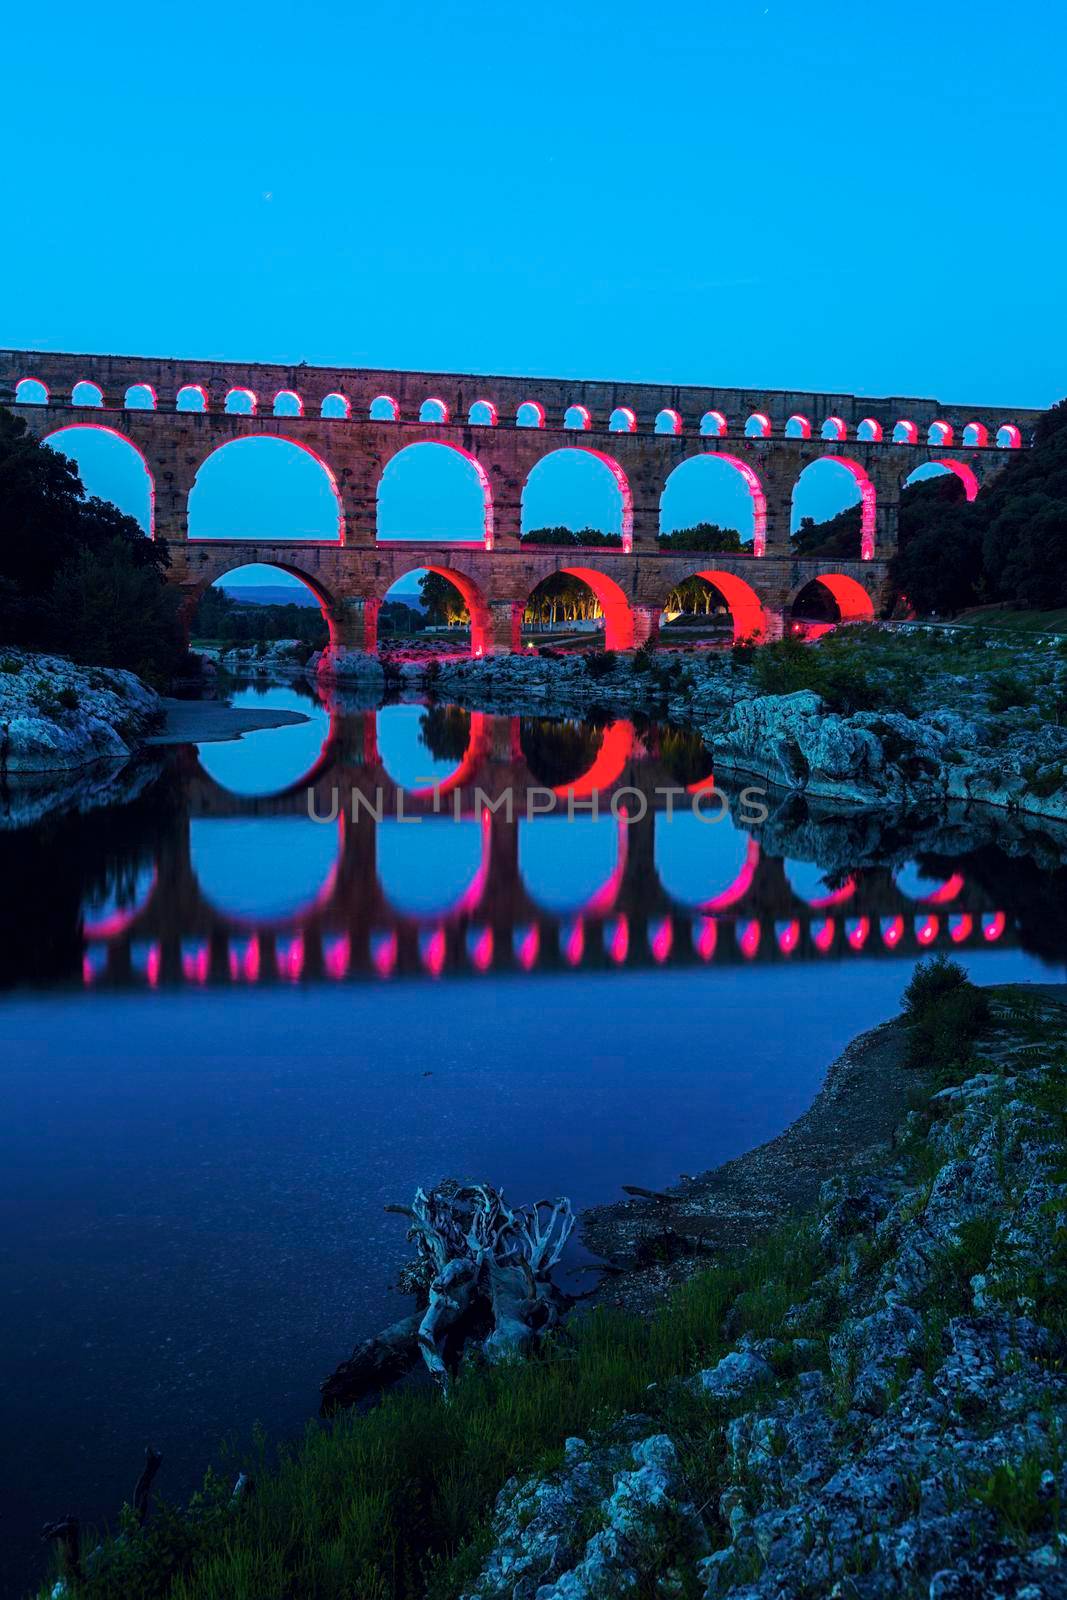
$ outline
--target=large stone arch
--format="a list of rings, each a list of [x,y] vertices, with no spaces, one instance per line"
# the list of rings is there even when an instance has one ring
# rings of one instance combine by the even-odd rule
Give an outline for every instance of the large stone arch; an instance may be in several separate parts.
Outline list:
[[[605,648],[613,650],[628,650],[634,645],[634,612],[624,591],[618,582],[597,568],[568,561],[542,570],[521,603],[524,607],[540,583],[557,572],[574,577],[587,584],[599,603],[605,619]]]
[[[129,447],[139,459],[147,481],[148,497],[148,526],[146,532],[149,538],[155,538],[156,516],[156,492],[155,479],[147,458],[140,446],[127,434],[109,423],[90,421],[76,421],[62,424],[42,435],[41,442],[63,453],[61,444],[54,443],[61,434],[90,432],[108,435]],[[101,498],[111,499],[110,495]]]
[[[698,577],[713,585],[723,596],[733,621],[735,642],[741,640],[764,641],[775,631],[773,622],[760,596],[752,585],[736,573],[713,567],[714,556],[708,556],[706,565],[697,565],[698,557],[694,559],[694,564],[687,569],[680,564],[672,570],[672,582],[661,598],[664,604],[671,588],[691,578]]]
[[[600,463],[612,477],[619,497],[619,521],[623,552],[632,551],[633,531],[633,495],[628,477],[620,463],[615,457],[590,445],[575,443],[569,443],[541,452],[523,479],[520,497],[520,529],[522,529],[528,489],[534,474],[555,457],[565,455],[586,456]]]
[[[865,466],[856,459],[835,453],[821,454],[806,462],[794,483],[793,490],[794,503],[797,488],[805,473],[822,463],[826,462],[842,467],[853,477],[859,490],[861,513],[861,560],[874,559],[876,542],[877,496],[876,487]]]
[[[910,487],[916,473],[927,467],[939,467],[956,476],[963,485],[967,502],[975,500],[981,486],[980,480],[972,465],[953,457],[932,456],[927,460],[910,466],[900,479],[900,490]],[[933,474],[929,474],[926,479],[917,481],[928,481]]]
[[[290,448],[312,461],[320,469],[331,492],[336,512],[336,536],[325,540],[316,538],[292,539],[294,546],[303,543],[336,543],[344,546],[346,534],[342,499],[335,475],[329,463],[307,442],[290,435],[271,431],[239,434],[212,448],[198,463],[188,497],[187,520],[190,541],[197,543],[219,537],[211,534],[193,534],[192,529],[195,496],[199,487],[203,493],[205,486],[202,474],[214,462],[218,461],[229,452],[234,452],[248,445],[269,448],[276,445],[286,449]],[[276,543],[276,537],[259,535],[265,542]],[[245,538],[245,535],[237,534],[235,538]]]
[[[752,505],[753,530],[751,552],[754,557],[763,557],[766,549],[767,501],[763,483],[751,464],[740,457],[720,450],[705,450],[687,456],[672,469],[664,483],[660,498],[659,530],[663,533],[663,505],[672,481],[682,472],[693,474],[693,463],[717,460],[738,473],[748,490]]]
[[[392,587],[404,577],[423,570],[431,572],[451,582],[461,595],[469,611],[471,636],[470,653],[475,657],[493,653],[493,629],[490,605],[480,584],[460,566],[449,562],[434,562],[423,549],[417,554],[413,552],[410,564],[395,563],[383,576],[384,587],[375,599],[375,611]]]
[[[838,608],[840,624],[874,620],[876,602],[863,583],[851,575],[840,572],[822,572],[806,578],[791,592],[787,605],[787,616],[792,619],[793,608],[800,595],[813,584],[819,584],[825,589]]]
[[[434,435],[406,441],[389,455],[383,466],[375,487],[375,535],[378,542],[394,547],[403,544],[403,540],[395,538],[383,539],[381,531],[382,490],[390,473],[409,452],[427,446],[451,452],[469,464],[472,469],[481,494],[482,545],[489,551],[494,547],[494,511],[492,491],[487,471],[475,454],[454,440]],[[447,545],[447,538],[428,534],[422,542]],[[469,539],[454,541],[464,545],[475,545],[478,541]]]
[[[275,569],[299,580],[314,596],[318,603],[328,630],[330,647],[341,642],[340,615],[336,598],[320,579],[295,562],[279,560],[273,549],[267,559],[250,558],[248,547],[237,547],[230,557],[216,544],[209,560],[204,563],[189,564],[190,577],[182,582],[182,615],[187,631],[200,599],[219,579],[246,566],[261,565]]]

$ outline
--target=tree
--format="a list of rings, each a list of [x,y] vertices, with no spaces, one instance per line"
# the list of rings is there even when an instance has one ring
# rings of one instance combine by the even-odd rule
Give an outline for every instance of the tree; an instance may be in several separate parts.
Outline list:
[[[901,496],[898,531],[898,549],[890,562],[890,577],[899,596],[916,612],[951,615],[978,602],[983,592],[982,515],[976,503],[967,503],[962,482],[954,473],[946,473],[906,486]]]
[[[862,547],[862,509],[860,503],[848,507],[827,520],[818,522],[809,517],[803,518],[798,529],[791,537],[792,553],[799,558],[821,558],[847,560],[860,560]]]
[[[426,571],[419,580],[422,603],[429,621],[433,624],[440,625],[468,624],[470,620],[469,611],[459,591],[451,581],[436,572]]]
[[[743,547],[741,536],[738,530],[731,528],[723,528],[710,522],[704,522],[678,530],[673,533],[659,533],[656,541],[662,546],[680,550],[727,552],[740,552]]]

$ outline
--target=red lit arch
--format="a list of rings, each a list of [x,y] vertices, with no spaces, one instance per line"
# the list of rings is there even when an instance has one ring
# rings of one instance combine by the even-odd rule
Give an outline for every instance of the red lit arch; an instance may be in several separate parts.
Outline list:
[[[50,403],[50,392],[48,386],[41,380],[32,376],[24,376],[17,381],[15,388],[15,398],[16,404],[36,405],[46,405]],[[27,385],[35,385],[43,395],[43,399],[26,399],[20,395],[20,391]]]
[[[962,442],[965,447],[987,447],[989,440],[988,428],[980,422],[972,421],[964,426],[962,438]]]
[[[571,782],[556,786],[553,791],[559,797],[586,798],[613,785],[619,778],[633,751],[635,730],[632,721],[619,718],[605,729],[595,760],[586,772]]]
[[[635,432],[637,428],[637,419],[634,410],[627,406],[620,406],[613,409],[609,419],[609,431],[628,432]]]
[[[761,600],[753,587],[742,578],[733,573],[709,568],[702,568],[690,573],[685,573],[685,577],[699,577],[711,584],[721,593],[729,609],[733,622],[735,640],[750,639],[757,641],[764,639],[768,631],[768,617]]]
[[[820,584],[829,592],[837,606],[841,623],[874,620],[874,603],[865,588],[855,579],[841,573],[821,573],[812,581]]]
[[[785,432],[787,437],[796,437],[804,439],[811,439],[811,420],[802,414],[794,414],[787,420]]]
[[[525,501],[526,494],[533,472],[557,455],[576,452],[591,456],[605,466],[614,479],[620,496],[620,528],[623,552],[632,551],[633,525],[633,497],[627,477],[621,466],[613,457],[589,445],[576,444],[563,446],[540,457],[525,480],[522,491],[522,500]]]
[[[386,473],[409,450],[427,445],[452,451],[470,464],[474,471],[481,491],[483,512],[483,540],[485,549],[492,550],[494,541],[494,517],[491,487],[484,467],[475,455],[451,439],[432,437],[414,441],[396,452],[385,465],[379,478],[376,493],[376,540],[395,548],[401,541],[394,539],[383,540],[377,526],[380,514],[381,492]],[[468,547],[476,547],[476,541],[470,539],[453,541]],[[437,539],[431,537],[429,542],[448,545],[449,541]]]
[[[976,475],[971,467],[958,459],[938,458],[931,464],[944,469],[958,477],[964,486],[966,499],[969,503],[977,497],[980,485]],[[904,481],[904,487],[915,481],[930,481],[930,475],[923,480],[916,480],[913,472]]]
[[[309,590],[318,603],[328,630],[330,646],[336,644],[335,604],[330,594],[318,581],[297,565],[274,559],[263,564],[296,578]],[[212,561],[210,574],[197,592],[197,600],[222,577],[250,564],[247,554],[235,550],[233,559]],[[204,540],[193,542],[206,543],[211,541]],[[331,718],[331,736],[333,732],[333,723]]]
[[[591,418],[588,408],[581,404],[573,404],[568,406],[564,414],[563,423],[564,428],[569,430],[586,431],[591,428]]]
[[[864,467],[858,462],[837,454],[830,454],[819,458],[819,462],[828,462],[843,466],[852,476],[860,489],[861,519],[861,560],[870,560],[874,558],[876,529],[876,490]]]
[[[389,575],[387,587],[391,588],[403,577],[408,576],[413,572],[426,571],[431,572],[451,582],[461,595],[470,616],[470,654],[475,657],[490,654],[492,643],[491,615],[488,604],[479,586],[465,573],[451,566],[416,560],[406,572],[394,572]]]
[[[866,417],[860,423],[857,430],[857,438],[863,442],[881,442],[883,438],[883,431],[882,424],[874,418]]]
[[[662,505],[669,485],[675,473],[687,468],[690,462],[703,459],[707,455],[725,463],[739,472],[749,489],[753,506],[753,528],[752,555],[758,558],[764,556],[766,544],[766,498],[761,481],[753,468],[745,461],[733,455],[718,451],[703,451],[697,455],[689,456],[675,468],[666,481],[661,499],[660,527],[662,532]]]

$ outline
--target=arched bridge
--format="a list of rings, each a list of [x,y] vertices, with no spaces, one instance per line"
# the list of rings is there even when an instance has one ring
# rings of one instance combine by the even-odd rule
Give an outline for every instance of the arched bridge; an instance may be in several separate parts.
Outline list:
[[[40,440],[70,426],[103,427],[128,441],[140,454],[152,485],[152,533],[171,545],[171,579],[182,587],[191,609],[205,588],[228,571],[251,562],[273,564],[307,582],[323,606],[334,650],[377,647],[377,608],[395,581],[426,566],[454,580],[469,608],[474,653],[518,649],[522,613],[532,590],[552,572],[569,571],[587,581],[603,606],[608,646],[626,649],[655,632],[666,596],[680,581],[700,574],[717,586],[733,616],[736,635],[776,636],[800,591],[817,580],[830,592],[843,621],[870,615],[883,598],[903,482],[922,464],[936,462],[959,475],[970,499],[1001,469],[1010,449],[1028,445],[1037,412],[996,407],[946,405],[934,399],[507,377],[2,350],[0,354],[0,399],[14,406]],[[230,442],[268,436],[291,442],[323,465],[337,502],[335,539],[189,539],[189,497],[204,462]],[[468,459],[481,487],[485,524],[480,542],[380,539],[377,502],[383,473],[399,452],[424,441],[446,446]],[[621,548],[525,547],[520,539],[523,489],[537,463],[560,448],[586,451],[604,464],[615,479],[621,503]],[[752,541],[740,555],[681,552],[659,543],[661,495],[672,472],[693,456],[716,454],[740,474],[752,498]],[[838,462],[855,477],[862,510],[861,561],[793,560],[788,542],[793,491],[803,469],[822,458]]]

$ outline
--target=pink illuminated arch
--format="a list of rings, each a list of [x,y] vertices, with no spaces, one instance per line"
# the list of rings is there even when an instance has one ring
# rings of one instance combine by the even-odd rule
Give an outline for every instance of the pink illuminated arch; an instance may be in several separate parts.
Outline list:
[[[700,427],[701,436],[719,438],[726,437],[728,430],[727,421],[724,415],[716,410],[710,410],[702,416]]]
[[[787,420],[785,431],[786,437],[807,439],[811,438],[811,422],[805,415],[795,414]]]
[[[847,427],[843,419],[838,416],[829,416],[823,423],[821,431],[822,440],[843,441],[847,436]]]
[[[1021,434],[1019,429],[1015,424],[1007,423],[1000,426],[997,431],[996,438],[996,447],[1001,448],[1007,448],[1016,449],[1021,447]]]
[[[711,584],[720,592],[730,612],[733,623],[735,641],[743,640],[761,641],[766,637],[768,629],[768,617],[759,596],[751,585],[734,573],[708,568],[703,568],[685,575],[699,577]]]
[[[25,377],[17,381],[15,392],[16,404],[35,405],[48,405],[50,400],[48,386],[42,381],[33,377]]]
[[[761,481],[752,467],[745,461],[730,454],[716,451],[703,453],[689,457],[673,471],[677,472],[688,466],[689,462],[711,456],[738,471],[744,480],[751,496],[753,507],[753,530],[752,553],[755,558],[764,557],[766,544],[766,521],[767,515],[766,498]],[[667,490],[674,473],[665,482],[661,503],[660,525],[662,530],[662,509]]]
[[[492,628],[490,608],[480,587],[465,573],[448,565],[422,562],[413,565],[409,572],[429,571],[449,581],[460,593],[470,616],[470,653],[472,657],[482,657],[492,652]],[[473,757],[484,753],[483,747],[474,745],[475,724],[473,714],[467,754]],[[407,574],[396,574],[389,579],[391,585]]]
[[[373,421],[396,422],[400,420],[400,408],[396,399],[391,396],[383,394],[373,398],[369,408],[369,420]]]
[[[419,413],[419,422],[426,424],[446,424],[449,420],[449,409],[447,403],[438,397],[428,397],[421,405]]]
[[[747,438],[756,437],[769,438],[771,433],[771,424],[770,419],[766,414],[757,412],[752,414],[746,421],[744,433]]]
[[[320,414],[322,418],[330,420],[346,420],[350,418],[351,409],[348,397],[340,392],[335,391],[324,396],[320,408]]]
[[[624,591],[614,580],[593,568],[567,565],[560,570],[585,582],[592,591],[600,605],[605,621],[605,647],[610,650],[627,650],[632,648],[634,625],[632,612]]]
[[[962,442],[965,447],[987,447],[989,440],[988,428],[983,423],[971,421],[963,429]]]
[[[256,415],[258,410],[258,398],[254,392],[246,388],[233,388],[225,396],[224,411],[229,414],[246,415]]]
[[[345,527],[342,503],[335,475],[327,462],[313,449],[301,440],[280,434],[261,436],[253,434],[229,440],[209,453],[199,465],[189,496],[190,520],[192,513],[193,499],[203,468],[226,452],[233,452],[252,443],[259,445],[266,439],[273,443],[290,446],[312,459],[323,472],[331,490],[337,513],[337,542],[343,544],[345,540]],[[296,576],[308,582],[305,574],[297,571]],[[203,535],[204,540],[211,539],[216,535]],[[219,576],[216,571],[212,577]]]
[[[585,798],[610,787],[616,783],[633,751],[635,735],[634,723],[625,719],[619,719],[605,728],[595,760],[586,772],[573,781],[555,787],[552,792],[559,797]]]
[[[517,408],[515,422],[516,427],[537,428],[544,428],[546,415],[544,406],[538,401],[528,400],[521,403]]]
[[[637,420],[635,412],[629,406],[621,406],[614,409],[611,414],[609,421],[609,431],[618,432],[635,432],[637,428]]]
[[[177,412],[193,412],[202,413],[208,411],[208,398],[206,389],[202,386],[197,384],[188,384],[182,386],[177,393],[175,407]]]
[[[881,442],[883,438],[883,431],[882,424],[875,419],[867,417],[860,422],[857,431],[857,439],[863,442]]]
[[[656,415],[654,431],[659,434],[680,435],[683,431],[681,415],[672,408],[665,408]]]
[[[473,402],[469,409],[468,418],[468,424],[475,426],[496,426],[498,422],[498,414],[496,406],[490,401],[485,399],[481,399]]]
[[[568,430],[575,430],[583,431],[591,429],[591,419],[589,411],[583,404],[573,404],[566,409],[563,420],[563,427]]]
[[[98,385],[88,380],[80,380],[74,385],[71,395],[71,405],[75,406],[99,408],[103,407],[103,393]]]
[[[949,458],[938,458],[933,465],[957,476],[963,484],[967,501],[971,502],[976,499],[980,486],[976,475],[971,467],[963,461]],[[917,481],[930,481],[931,474],[922,479],[918,479],[916,474],[923,469],[917,469],[904,480],[905,486]]]
[[[123,404],[124,409],[147,410],[155,410],[157,406],[157,397],[155,389],[150,384],[141,383],[129,386],[125,393]]]
[[[282,389],[275,394],[273,402],[273,415],[277,417],[304,417],[304,401],[295,391]]]
[[[55,430],[42,439],[42,444],[49,444],[62,453],[62,446],[54,442],[64,434],[86,430],[111,435],[133,450],[143,466],[148,487],[148,520],[147,537],[155,538],[155,501],[156,493],[154,479],[145,454],[136,443],[126,435],[114,427],[100,423],[90,422],[74,422]]]
[[[918,428],[916,423],[908,419],[901,419],[896,423],[893,431],[892,442],[902,444],[915,444],[918,440]]]
[[[933,446],[948,446],[952,444],[954,439],[954,431],[952,425],[946,421],[938,419],[932,423],[928,431],[928,443]]]
[[[545,462],[560,454],[576,451],[589,455],[606,467],[614,479],[620,496],[620,530],[624,554],[632,551],[633,533],[633,497],[627,477],[619,463],[612,457],[591,446],[575,444],[564,446],[541,457],[532,469],[523,486],[522,497],[525,501],[526,491],[533,472]]]
[[[845,623],[874,620],[874,602],[864,587],[856,580],[846,575],[837,573],[820,573],[814,581],[823,586],[831,595],[837,606],[841,623]]]
[[[849,458],[834,454],[821,457],[820,460],[835,463],[843,467],[853,476],[860,490],[861,516],[861,560],[870,560],[874,558],[876,530],[876,493],[874,484],[861,464]]]

